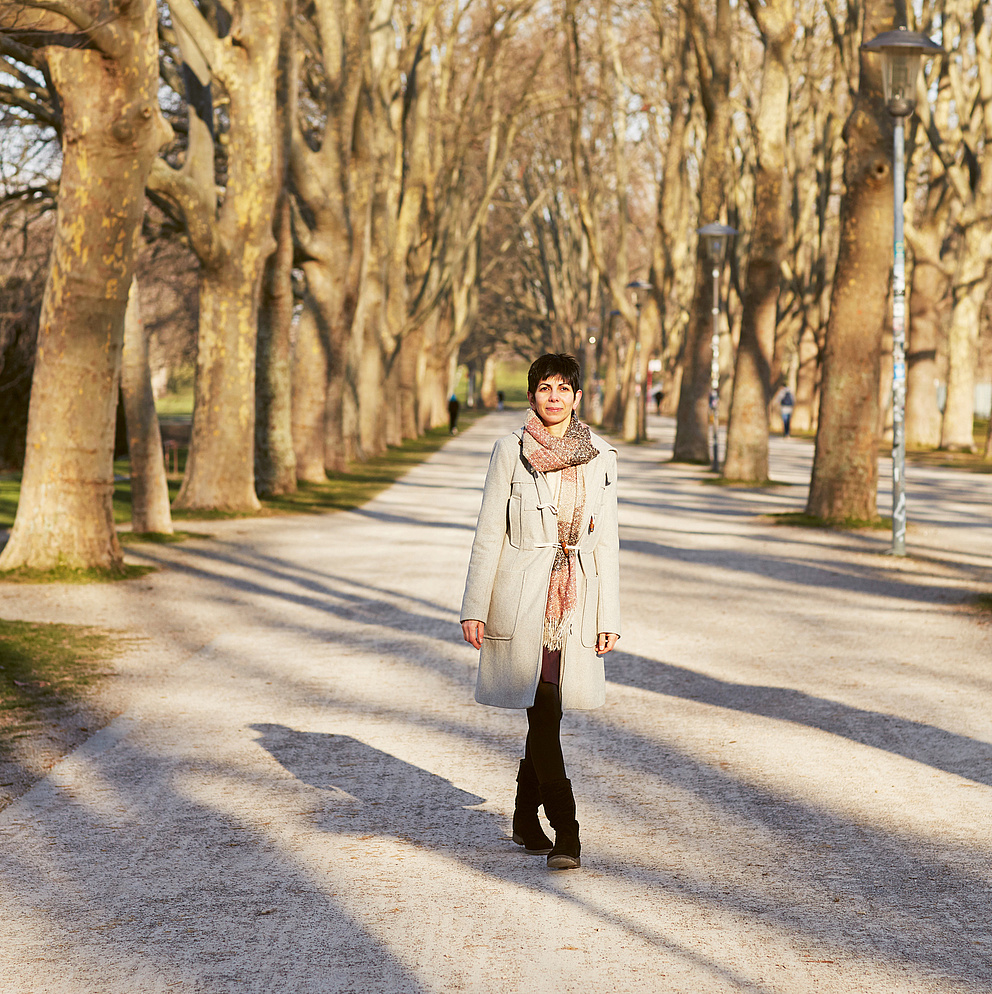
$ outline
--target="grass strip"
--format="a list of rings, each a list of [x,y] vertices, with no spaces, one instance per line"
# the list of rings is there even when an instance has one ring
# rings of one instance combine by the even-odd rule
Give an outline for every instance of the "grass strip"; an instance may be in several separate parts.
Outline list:
[[[782,512],[763,515],[762,516],[774,524],[780,525],[837,530],[891,530],[892,525],[890,517],[880,517],[876,519],[868,520],[854,518],[826,519],[803,512]]]
[[[5,620],[0,619],[0,752],[7,752],[13,740],[29,734],[45,716],[74,706],[83,698],[87,689],[110,674],[106,664],[130,641],[117,633],[93,627]]]
[[[28,567],[20,567],[10,570],[0,571],[0,582],[19,584],[59,583],[76,584],[113,582],[138,578],[156,570],[154,566],[124,564],[120,569],[93,568],[74,568],[66,566],[59,566],[45,570]]]
[[[301,483],[295,493],[263,498],[261,512],[238,512],[219,510],[172,510],[174,521],[216,520],[296,513],[323,513],[357,508],[370,500],[444,445],[451,437],[446,427],[437,427],[418,438],[404,441],[402,445],[389,447],[383,455],[351,465],[349,472],[329,474],[328,479],[320,483]],[[131,521],[131,486],[127,459],[114,463],[115,481],[113,499],[114,521],[120,525]],[[12,527],[20,492],[20,475],[13,473],[0,474],[0,528]],[[123,531],[118,534],[122,543],[153,542],[162,544],[182,541],[190,537],[210,537],[198,532],[178,531],[173,535],[158,533],[135,534]],[[107,572],[56,570],[48,572],[55,582],[80,582],[128,578]],[[171,501],[178,493],[185,467],[186,449],[180,448],[175,471],[167,476]],[[464,429],[489,412],[468,408],[460,413],[459,426]],[[4,579],[37,582],[38,571],[16,570],[1,574]]]

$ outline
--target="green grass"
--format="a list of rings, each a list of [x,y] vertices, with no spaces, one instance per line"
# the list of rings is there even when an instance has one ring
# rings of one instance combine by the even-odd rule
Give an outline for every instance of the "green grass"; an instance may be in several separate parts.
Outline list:
[[[155,532],[143,532],[137,533],[129,531],[119,531],[118,536],[121,545],[146,544],[171,544],[180,543],[192,538],[208,539],[212,537],[209,533],[193,532],[177,530],[171,533]]]
[[[155,402],[157,413],[161,416],[191,416],[194,404],[195,364],[190,364],[182,366],[171,375],[167,387],[167,392]]]
[[[778,487],[792,486],[795,485],[787,482],[768,479],[760,481],[738,480],[730,479],[722,477],[715,477],[713,478],[707,478],[700,481],[704,486],[714,486],[759,489]]]
[[[512,406],[527,406],[527,374],[530,364],[522,359],[514,358],[497,362],[496,379],[496,389],[504,391],[505,403]]]
[[[156,411],[161,416],[167,417],[172,416],[187,416],[192,414],[194,398],[193,385],[189,384],[188,386],[166,394],[155,402]]]
[[[325,483],[301,484],[296,493],[263,499],[261,515],[289,513],[319,513],[356,508],[374,497],[427,457],[441,448],[450,437],[446,428],[438,427],[419,438],[405,441],[401,446],[391,447],[381,456],[352,466],[350,472],[331,475]],[[114,462],[115,480],[113,498],[114,521],[118,524],[128,524],[131,519],[131,491],[128,460]],[[12,527],[20,489],[20,474],[5,474],[0,479],[0,527]],[[217,520],[258,516],[250,512],[172,510],[173,520]],[[199,532],[178,531],[175,535],[153,534],[137,535],[124,531],[119,533],[122,543],[149,542],[165,543],[181,541],[188,537],[210,537]],[[97,570],[91,578],[84,575],[86,571],[63,571],[51,572],[53,582],[84,582],[88,579],[115,579],[124,577],[104,575]],[[177,472],[168,474],[170,501],[178,492],[185,467],[187,450],[179,448]],[[459,424],[464,430],[485,413],[478,410],[465,410],[460,414]],[[39,582],[27,578],[36,574],[20,570],[2,574],[4,579],[23,582]]]
[[[60,583],[74,584],[111,582],[134,579],[155,571],[155,566],[125,564],[120,569],[98,568],[74,568],[66,566],[59,566],[45,570],[27,567],[20,567],[10,570],[0,571],[0,582],[19,584]]]
[[[8,753],[16,740],[41,736],[49,725],[65,720],[66,715],[78,715],[77,706],[84,698],[88,689],[111,674],[107,669],[108,662],[133,640],[121,634],[91,627],[0,620],[0,755]]]
[[[764,515],[775,524],[803,527],[844,530],[868,529],[873,530],[891,530],[892,525],[891,518],[881,517],[871,520],[853,518],[833,519],[826,519],[802,512],[784,512]]]
[[[992,613],[992,594],[980,594],[975,597],[974,601],[976,606],[981,610],[985,612]]]
[[[15,515],[20,492],[20,473],[1,473],[0,478],[0,527],[8,528],[12,526]]]
[[[0,710],[30,708],[56,702],[60,698],[71,698],[101,676],[105,663],[121,649],[124,643],[120,635],[92,627],[0,620]]]

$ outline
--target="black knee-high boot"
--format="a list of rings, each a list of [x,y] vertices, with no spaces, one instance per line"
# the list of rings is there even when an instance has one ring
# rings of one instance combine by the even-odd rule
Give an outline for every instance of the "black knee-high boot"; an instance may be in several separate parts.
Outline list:
[[[526,758],[520,762],[517,778],[517,787],[512,825],[512,838],[515,843],[524,847],[526,852],[532,854],[546,854],[552,851],[552,842],[543,831],[537,814],[541,801],[540,788],[536,773],[530,760]]]
[[[564,869],[579,868],[580,861],[579,825],[575,817],[575,803],[570,781],[566,779],[559,779],[540,784],[540,792],[546,814],[556,834],[554,846],[547,858],[548,867],[554,869]]]

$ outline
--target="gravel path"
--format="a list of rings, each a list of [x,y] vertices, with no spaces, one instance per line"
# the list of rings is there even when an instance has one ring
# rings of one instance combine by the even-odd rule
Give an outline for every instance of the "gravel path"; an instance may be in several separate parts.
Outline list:
[[[4,617],[111,625],[143,634],[111,687],[121,714],[0,815],[0,989],[5,994],[289,994],[750,992],[754,994],[992,992],[992,613],[974,606],[975,593],[992,593],[992,477],[910,469],[910,559],[886,557],[887,533],[839,534],[774,526],[761,513],[802,509],[812,447],[801,440],[773,440],[773,476],[787,485],[764,492],[702,485],[705,471],[660,464],[670,451],[671,423],[652,418],[658,443],[621,452],[621,528],[625,634],[607,666],[608,706],[596,712],[568,714],[563,731],[583,832],[583,869],[554,873],[508,841],[514,772],[524,729],[523,715],[473,704],[475,653],[461,642],[456,615],[489,449],[521,416],[509,411],[482,420],[362,510],[346,514],[209,523],[213,537],[173,547],[131,547],[130,559],[164,567],[143,580],[109,586],[8,588],[2,593]]]

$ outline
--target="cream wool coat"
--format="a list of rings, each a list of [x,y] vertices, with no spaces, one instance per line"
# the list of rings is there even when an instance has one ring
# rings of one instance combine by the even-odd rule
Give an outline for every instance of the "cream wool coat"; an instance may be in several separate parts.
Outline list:
[[[522,429],[498,440],[491,455],[461,608],[461,619],[485,622],[476,691],[477,702],[505,708],[532,707],[540,676],[544,620],[550,576],[558,544],[558,520],[554,486],[545,474],[532,470],[521,451]],[[616,486],[618,452],[603,439],[591,434],[598,455],[579,468],[585,479],[584,525],[578,542],[577,604],[563,651],[561,665],[561,701],[565,709],[593,709],[605,702],[604,663],[595,650],[598,632],[620,633],[619,558]]]

